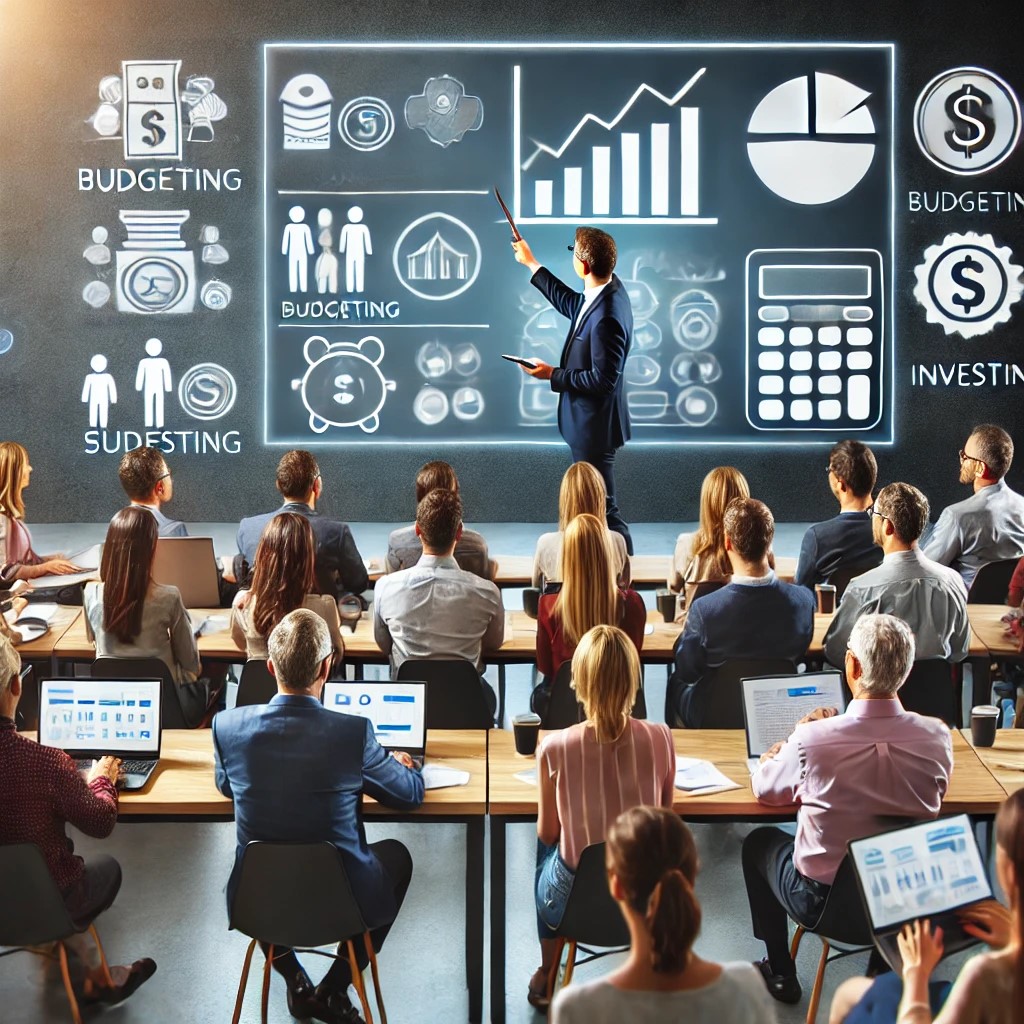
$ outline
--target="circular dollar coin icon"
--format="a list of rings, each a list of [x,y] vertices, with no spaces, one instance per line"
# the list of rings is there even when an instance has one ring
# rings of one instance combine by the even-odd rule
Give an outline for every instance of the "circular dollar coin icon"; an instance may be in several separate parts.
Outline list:
[[[237,386],[232,374],[223,367],[214,363],[201,363],[192,367],[183,374],[179,381],[178,390],[179,402],[183,410],[195,419],[206,421],[219,419],[233,407],[237,393]]]
[[[362,151],[373,151],[381,148],[390,140],[394,132],[394,117],[387,103],[379,98],[364,96],[349,101],[341,110],[338,120],[338,130],[343,140],[352,148]]]
[[[940,74],[925,87],[915,104],[914,121],[917,142],[924,155],[936,165],[955,174],[966,176],[980,174],[1002,163],[1015,148],[1021,133],[1021,111],[1017,97],[1004,80],[990,71],[974,67],[960,67]]]

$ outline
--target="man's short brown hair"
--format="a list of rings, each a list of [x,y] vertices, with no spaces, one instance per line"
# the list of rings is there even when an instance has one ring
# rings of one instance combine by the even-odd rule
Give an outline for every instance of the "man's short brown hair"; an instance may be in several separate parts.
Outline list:
[[[837,443],[831,450],[829,464],[833,474],[847,486],[858,499],[870,495],[874,488],[877,477],[877,463],[872,450],[861,442],[854,440],[844,440]]]
[[[446,462],[438,460],[429,462],[420,469],[416,478],[416,498],[417,504],[431,491],[439,488],[459,493],[459,487],[457,477],[453,468]]]
[[[278,490],[285,498],[305,498],[313,490],[315,482],[320,473],[316,458],[307,450],[292,450],[283,455],[277,467],[276,484]]]
[[[993,424],[982,424],[973,429],[971,436],[977,442],[979,459],[985,463],[991,478],[1000,479],[1007,473],[1012,463],[1014,452],[1014,445],[1011,436],[1002,428]]]
[[[125,453],[120,462],[118,472],[120,484],[131,501],[143,501],[151,495],[158,482],[167,472],[164,456],[158,449],[151,447],[139,447]]]
[[[874,503],[876,511],[892,522],[896,537],[903,543],[911,544],[920,538],[929,521],[930,507],[927,497],[916,487],[902,482],[894,482],[881,489]]]
[[[417,505],[416,522],[423,540],[432,550],[446,550],[455,544],[462,521],[462,505],[460,497],[456,492],[441,488],[430,491]]]
[[[771,547],[774,535],[774,518],[768,506],[759,500],[751,498],[734,498],[726,508],[723,519],[724,531],[740,558],[749,563],[758,563],[766,557]]]
[[[614,238],[602,230],[591,227],[580,227],[576,229],[575,242],[575,252],[578,258],[589,265],[590,271],[596,278],[606,278],[612,274],[617,260],[617,248]]]

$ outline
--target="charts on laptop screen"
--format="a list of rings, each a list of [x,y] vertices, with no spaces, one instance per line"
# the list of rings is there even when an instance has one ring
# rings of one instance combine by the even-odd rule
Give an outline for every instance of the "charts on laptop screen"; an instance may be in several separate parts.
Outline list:
[[[42,684],[40,699],[40,743],[72,752],[76,751],[115,750],[120,752],[155,753],[159,750],[160,708],[160,681],[89,680],[45,680]]]
[[[329,710],[350,714],[369,719],[374,729],[375,738],[383,746],[391,748],[420,748],[424,747],[425,713],[425,686],[421,683],[387,683],[330,682],[324,688],[324,703]]]
[[[934,915],[992,895],[968,816],[962,816],[924,823],[852,843],[850,849],[859,873],[874,928],[881,930],[915,918]]]

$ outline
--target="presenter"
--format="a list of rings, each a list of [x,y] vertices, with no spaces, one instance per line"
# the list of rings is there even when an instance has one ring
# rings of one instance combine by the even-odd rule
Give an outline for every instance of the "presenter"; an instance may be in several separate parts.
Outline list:
[[[574,462],[586,462],[597,468],[606,486],[606,513],[608,528],[624,536],[628,553],[634,553],[630,531],[617,506],[613,471],[615,454],[631,436],[627,404],[623,388],[625,363],[632,341],[633,317],[628,294],[620,279],[613,274],[617,255],[615,240],[607,233],[596,228],[582,227],[576,229],[574,244],[568,247],[572,254],[574,272],[584,283],[583,293],[576,292],[538,263],[525,239],[512,242],[516,260],[532,271],[531,283],[547,298],[554,308],[569,320],[570,326],[557,368],[534,358],[534,369],[523,367],[523,371],[536,378],[550,381],[552,390],[559,394],[558,415],[559,432],[570,447]]]

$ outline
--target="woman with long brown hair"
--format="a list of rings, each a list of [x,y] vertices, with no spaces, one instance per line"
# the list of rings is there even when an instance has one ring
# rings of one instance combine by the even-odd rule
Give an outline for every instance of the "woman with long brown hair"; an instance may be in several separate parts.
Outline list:
[[[642,806],[623,811],[610,827],[605,844],[609,889],[629,927],[631,939],[628,960],[611,975],[563,989],[552,1004],[551,1024],[609,1024],[627,1021],[636,1024],[743,1022],[747,1024],[775,1024],[775,1006],[759,974],[749,962],[716,963],[700,958],[692,948],[700,930],[702,913],[694,889],[699,866],[696,846],[688,828],[669,808]]]
[[[271,519],[264,529],[255,556],[253,579],[250,589],[239,591],[233,603],[231,619],[232,636],[237,645],[246,647],[248,660],[267,659],[267,638],[275,626],[290,612],[301,607],[309,608],[326,621],[338,661],[344,656],[344,647],[337,604],[331,596],[316,594],[315,555],[315,540],[308,518],[297,513],[283,512]]]

